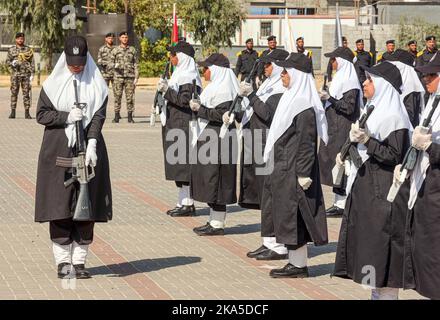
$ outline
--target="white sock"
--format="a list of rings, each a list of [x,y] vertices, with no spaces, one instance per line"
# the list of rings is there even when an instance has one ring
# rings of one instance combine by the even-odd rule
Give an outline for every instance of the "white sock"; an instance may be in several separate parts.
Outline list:
[[[210,215],[209,222],[211,226],[215,228],[219,228],[223,229],[225,225],[226,213],[226,211],[215,211],[212,209],[210,209]]]
[[[307,266],[307,245],[305,245],[295,250],[288,250],[289,263],[293,265],[298,268],[302,268]]]
[[[79,264],[84,264],[86,263],[86,259],[88,252],[88,245],[79,245],[78,243],[74,242],[73,241],[72,248],[72,264],[76,265]]]
[[[61,245],[57,243],[53,242],[53,251],[55,262],[57,266],[62,263],[71,263],[71,245]]]
[[[345,207],[347,196],[343,196],[336,194],[335,193],[335,197],[334,204],[335,206],[341,209],[344,209]]]
[[[385,287],[383,288],[378,288],[372,289],[371,300],[398,300],[398,296],[399,290],[398,288],[393,288]]]
[[[276,241],[276,237],[263,237],[263,245],[271,250],[272,250],[279,254],[287,254],[287,249],[284,244],[277,243]]]
[[[192,198],[190,196],[190,187],[188,186],[182,186],[181,191],[182,195],[182,199],[181,204],[186,206],[190,206],[194,204],[194,202]],[[180,199],[180,196],[179,197]]]
[[[178,187],[178,201],[176,205],[176,206],[180,208],[181,206],[182,208],[182,202],[184,198],[184,191],[182,189],[184,188]]]

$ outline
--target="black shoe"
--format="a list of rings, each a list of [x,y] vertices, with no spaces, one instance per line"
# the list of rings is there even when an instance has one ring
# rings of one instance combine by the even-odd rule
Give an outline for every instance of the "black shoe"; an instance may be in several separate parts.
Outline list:
[[[333,217],[342,216],[344,212],[344,209],[338,207],[334,205],[330,208],[326,210],[326,215],[330,217]]]
[[[177,210],[173,212],[170,213],[170,216],[175,217],[184,217],[195,216],[195,206],[193,205],[188,206],[184,205]]]
[[[133,112],[128,112],[128,122],[130,123],[134,123],[135,121],[133,119]]]
[[[193,231],[200,236],[209,236],[224,235],[224,229],[222,228],[216,228],[212,227],[209,223],[206,225],[198,228],[194,228]]]
[[[252,258],[254,258],[261,253],[265,251],[270,250],[265,246],[263,245],[257,249],[253,251],[251,251],[247,253],[247,257]]]
[[[111,121],[114,123],[119,123],[120,118],[121,120],[120,114],[121,113],[117,112],[115,114],[115,118]]]
[[[306,267],[302,268],[298,268],[289,263],[287,265],[280,269],[274,269],[270,271],[270,276],[273,278],[306,278],[309,276],[308,273],[308,268]]]
[[[270,249],[263,252],[256,256],[255,255],[256,260],[281,260],[288,259],[288,254],[278,254],[278,253]]]
[[[171,209],[166,212],[167,215],[171,215],[171,213],[176,212],[182,207],[180,207],[176,206],[175,208]]]
[[[15,119],[16,117],[16,110],[14,109],[12,109],[10,115],[9,114],[9,119]]]
[[[69,276],[71,269],[71,264],[69,263],[61,263],[58,265],[58,269],[57,274],[58,278],[63,279]]]
[[[31,115],[30,114],[29,110],[25,110],[25,119],[32,119]]]
[[[76,279],[87,279],[91,278],[89,271],[86,270],[84,264],[80,264],[76,265],[73,265],[73,266],[75,270]]]

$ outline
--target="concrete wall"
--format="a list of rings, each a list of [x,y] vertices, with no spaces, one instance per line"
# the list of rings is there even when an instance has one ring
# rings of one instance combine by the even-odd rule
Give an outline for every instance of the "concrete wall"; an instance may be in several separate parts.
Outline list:
[[[437,0],[437,4],[433,4],[413,3],[409,3],[382,5],[378,5],[379,24],[399,24],[402,16],[407,16],[413,18],[421,18],[428,22],[433,23],[440,24],[438,18],[440,14],[440,4]]]

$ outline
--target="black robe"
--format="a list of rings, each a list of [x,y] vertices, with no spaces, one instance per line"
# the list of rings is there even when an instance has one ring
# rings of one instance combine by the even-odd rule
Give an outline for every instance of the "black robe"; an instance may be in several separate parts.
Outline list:
[[[249,131],[252,138],[251,140],[243,138],[242,143],[243,148],[241,153],[240,174],[240,187],[239,204],[241,207],[253,209],[260,209],[264,180],[264,175],[256,175],[256,169],[264,167],[264,164],[257,164],[256,160],[262,161],[267,134],[272,119],[282,95],[281,93],[270,96],[264,103],[254,92],[249,97],[250,104],[253,108],[254,112],[250,120],[243,128]],[[262,144],[260,150],[254,149],[256,136],[255,130],[262,131],[258,135],[257,139],[261,139]],[[244,150],[246,150],[246,158],[253,162],[244,164]],[[256,155],[257,150],[260,154]],[[253,158],[249,159],[251,154]]]
[[[324,185],[333,186],[333,181],[331,172],[335,164],[335,160],[336,156],[340,151],[348,136],[351,128],[351,124],[355,122],[359,118],[360,112],[359,97],[360,91],[357,89],[353,89],[344,93],[342,98],[339,101],[331,97],[328,101],[332,104],[326,109],[326,116],[328,124],[328,143],[326,146],[321,140],[319,152],[319,157],[321,177],[321,181]]]
[[[165,170],[165,176],[166,180],[182,182],[189,182],[190,178],[189,149],[189,122],[192,116],[192,112],[189,106],[189,101],[191,100],[193,92],[193,84],[185,84],[180,86],[178,92],[170,88],[167,91],[164,96],[167,101],[167,120],[166,124],[162,129],[162,135]],[[170,164],[166,159],[166,155],[168,148],[176,142],[178,138],[176,137],[171,141],[166,141],[166,134],[173,129],[178,129],[185,133],[185,162],[183,163]]]
[[[222,143],[226,145],[227,134],[223,140],[219,138],[220,129],[223,123],[222,117],[224,113],[228,111],[232,101],[227,101],[211,109],[201,106],[197,114],[198,117],[208,120],[209,122],[197,143],[197,155],[209,141],[200,141],[206,138],[208,129],[216,132],[216,139],[218,143],[217,158],[217,164],[213,163],[204,164],[199,162],[199,155],[197,158],[197,164],[191,164],[190,188],[192,198],[197,201],[211,204],[216,204],[223,205],[237,203],[236,186],[237,162],[238,152],[238,145],[235,128],[233,124],[228,128],[231,135],[229,138],[229,158],[222,161],[222,151],[221,153]],[[201,154],[206,154],[202,150]]]
[[[295,116],[291,125],[277,141],[274,145],[273,150],[274,167],[273,172],[265,177],[261,206],[262,214],[262,226],[261,233],[263,237],[276,237],[276,242],[298,248],[311,241],[316,245],[324,245],[328,243],[327,226],[323,195],[320,182],[319,166],[317,156],[317,134],[315,112],[310,108]],[[298,177],[310,177],[313,181],[310,188],[304,191],[298,182]]]
[[[440,145],[433,143],[427,150],[429,157],[430,166],[427,170],[426,177],[418,194],[417,200],[414,206],[413,210],[408,210],[406,225],[404,259],[404,288],[409,289],[414,289],[422,295],[432,299],[440,299],[440,276],[439,272],[440,262],[440,161]]]
[[[421,102],[423,98],[421,93],[419,92],[413,92],[405,96],[404,101],[403,101],[409,117],[410,121],[414,128],[418,125],[420,121],[421,107]]]
[[[69,113],[56,110],[42,88],[38,102],[36,117],[38,123],[45,126],[43,140],[39,156],[38,165],[36,191],[35,222],[44,222],[71,218],[75,209],[77,193],[77,182],[66,188],[63,182],[71,177],[71,169],[55,166],[57,156],[69,158],[73,157],[72,148],[68,147],[68,140],[65,133],[66,122]],[[85,130],[87,139],[97,139],[97,164],[95,168],[95,177],[88,183],[93,217],[94,222],[106,222],[112,219],[112,197],[109,170],[109,162],[105,142],[101,133],[106,115],[107,98],[101,107],[94,115],[90,123]]]
[[[403,283],[403,244],[405,217],[405,213],[400,210],[395,210],[393,205],[386,200],[393,178],[393,172],[396,165],[402,163],[405,153],[409,146],[409,137],[407,128],[392,132],[382,143],[371,137],[367,144],[367,152],[370,157],[359,169],[347,200],[341,226],[337,250],[334,275],[340,277],[349,278],[358,283],[362,283],[366,276],[371,275],[364,266],[374,266],[376,282],[370,284],[374,287],[386,287],[401,288]]]

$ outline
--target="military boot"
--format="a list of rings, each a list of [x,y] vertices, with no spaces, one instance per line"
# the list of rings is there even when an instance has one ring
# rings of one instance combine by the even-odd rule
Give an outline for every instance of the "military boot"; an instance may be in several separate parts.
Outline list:
[[[15,119],[16,117],[16,110],[15,109],[11,109],[11,112],[9,116],[9,119]]]
[[[25,112],[25,119],[32,119],[31,115],[30,114],[29,109],[26,109]]]
[[[119,123],[120,118],[121,120],[120,114],[121,113],[117,112],[115,113],[115,117],[112,122],[115,123]]]
[[[133,112],[128,112],[128,122],[130,123],[134,123],[135,121],[133,119]]]

